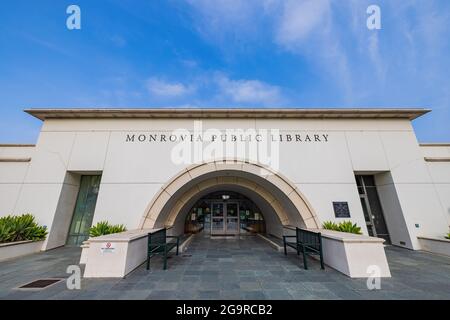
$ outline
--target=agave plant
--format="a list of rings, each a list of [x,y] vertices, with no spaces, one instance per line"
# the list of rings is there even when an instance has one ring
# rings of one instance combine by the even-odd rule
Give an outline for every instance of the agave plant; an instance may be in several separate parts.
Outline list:
[[[126,227],[122,224],[118,224],[120,225],[111,225],[109,230],[111,234],[114,233],[118,233],[126,231]]]
[[[126,227],[122,224],[118,225],[111,225],[106,221],[100,221],[94,226],[90,228],[90,232],[89,233],[91,237],[96,237],[104,235],[122,232],[126,231]]]
[[[362,234],[361,230],[362,229],[355,224],[354,224],[350,221],[344,221],[338,224],[334,222],[330,221],[327,221],[322,224],[323,229],[338,231],[343,232],[358,234]]]
[[[341,222],[338,226],[339,227],[339,231],[344,232],[358,234],[362,234],[361,229],[357,224],[354,224],[350,221],[343,221],[345,222]]]
[[[22,214],[24,215],[14,216],[11,215],[0,218],[0,243],[9,242],[21,241],[28,240],[37,241],[45,239],[48,233],[45,226],[41,226],[37,224],[33,215],[29,214]]]
[[[335,223],[331,221],[325,221],[322,226],[323,229],[332,230],[333,230],[337,231],[338,229],[338,225]]]
[[[13,236],[13,234],[12,225],[4,222],[5,219],[1,218],[0,221],[0,243],[10,242],[10,240]]]

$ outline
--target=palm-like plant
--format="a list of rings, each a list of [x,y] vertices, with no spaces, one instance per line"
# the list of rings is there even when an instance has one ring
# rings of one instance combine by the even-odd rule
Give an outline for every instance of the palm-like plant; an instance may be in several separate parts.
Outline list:
[[[325,221],[322,226],[323,229],[332,230],[333,230],[337,231],[338,229],[338,225],[335,223],[331,221]]]
[[[111,225],[106,221],[100,221],[94,226],[90,228],[90,237],[96,237],[109,234],[118,233],[126,231],[126,227],[122,224],[118,225]]]
[[[0,218],[0,243],[30,240],[35,241],[44,240],[48,232],[47,231],[45,226],[41,226],[37,224],[33,215],[29,214],[24,214],[19,216],[13,216],[11,215]]]
[[[126,231],[126,227],[122,224],[117,224],[119,225],[111,225],[109,230],[111,234],[114,233],[118,233]]]
[[[350,221],[344,221],[339,224],[339,231],[344,232],[358,234],[362,234],[361,229],[360,227]]]
[[[0,221],[0,243],[10,242],[10,240],[13,236],[13,233],[12,226],[10,223],[6,223],[4,220],[6,219],[1,218]]]
[[[361,230],[362,229],[356,225],[358,224],[354,224],[350,221],[344,221],[338,224],[334,222],[330,221],[327,221],[322,224],[323,229],[338,231],[343,232],[358,234],[362,234]]]
[[[91,237],[97,237],[102,235],[109,234],[109,225],[107,221],[100,221],[95,225],[90,228],[89,233]]]

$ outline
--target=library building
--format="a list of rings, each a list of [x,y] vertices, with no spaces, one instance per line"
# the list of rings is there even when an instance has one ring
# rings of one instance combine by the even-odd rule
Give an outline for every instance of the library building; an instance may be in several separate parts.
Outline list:
[[[84,277],[124,277],[146,261],[148,233],[165,228],[168,236],[180,236],[185,246],[196,237],[242,239],[260,237],[276,250],[285,235],[295,235],[297,228],[321,233],[325,265],[352,277],[365,277],[369,266],[378,265],[382,277],[389,277],[390,273],[384,250],[384,246],[398,246],[406,250],[447,251],[450,245],[439,240],[450,231],[450,143],[419,143],[411,122],[431,111],[427,109],[384,108],[380,109],[178,109],[26,109],[26,113],[42,121],[42,127],[35,145],[0,145],[0,215],[32,213],[38,223],[47,227],[48,234],[40,249],[44,251],[63,246],[82,246],[81,263],[85,264]],[[124,225],[128,231],[93,238],[89,236],[89,228],[101,221]],[[324,223],[338,223],[350,221],[360,227],[362,234],[343,233],[324,228]]]

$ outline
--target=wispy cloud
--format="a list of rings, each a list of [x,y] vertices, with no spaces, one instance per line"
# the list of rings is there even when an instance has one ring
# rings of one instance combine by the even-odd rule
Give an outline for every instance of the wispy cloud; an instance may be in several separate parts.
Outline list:
[[[182,102],[191,105],[194,100],[198,99],[202,100],[209,99],[210,103],[218,103],[224,105],[232,105],[239,104],[265,106],[279,104],[286,101],[281,88],[257,79],[236,79],[230,78],[227,74],[217,71],[203,71],[201,75],[196,78],[189,81],[189,83],[195,83],[196,85],[189,85],[184,82],[170,82],[157,77],[152,77],[146,81],[146,87],[151,96],[160,100],[168,102],[173,101]]]
[[[216,76],[215,80],[218,86],[219,93],[229,99],[233,102],[266,105],[271,105],[280,103],[284,100],[279,87],[257,80],[251,80],[243,79],[233,80],[222,74]]]
[[[22,36],[32,42],[46,49],[68,57],[72,58],[77,55],[76,54],[67,50],[64,46],[60,45],[57,44],[50,41],[44,40],[34,36],[31,34],[27,34],[23,33]]]
[[[312,34],[316,34],[316,35],[326,29],[330,18],[330,0],[306,0],[302,1],[290,0],[283,3],[282,13],[280,18],[277,22],[276,39],[277,43],[289,49],[298,49],[300,45],[303,45],[305,40],[310,40]]]
[[[127,41],[123,36],[117,35],[112,35],[109,40],[117,47],[122,48],[126,46],[127,45]]]
[[[196,91],[195,86],[191,85],[187,85],[180,82],[171,82],[158,78],[154,77],[147,80],[147,88],[150,94],[155,96],[164,97],[180,97],[185,96],[192,93]]]
[[[257,33],[257,25],[249,22],[258,20],[258,14],[261,15],[261,9],[266,1],[262,0],[186,0],[193,10],[195,16],[194,20],[196,24],[197,31],[210,41],[218,43],[224,43],[228,40],[235,40],[245,38],[254,37]]]

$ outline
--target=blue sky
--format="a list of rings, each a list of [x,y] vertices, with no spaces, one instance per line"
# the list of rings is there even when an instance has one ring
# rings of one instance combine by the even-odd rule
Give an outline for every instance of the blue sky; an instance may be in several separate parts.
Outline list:
[[[433,112],[413,122],[420,142],[450,142],[450,1],[446,0],[334,0],[171,0],[167,1],[147,0],[4,0],[0,12],[0,143],[35,143],[42,123],[21,111],[26,108],[68,107],[316,107],[430,107]],[[82,30],[66,29],[66,7],[76,3],[81,9]],[[367,8],[372,3],[381,7],[382,30],[368,30],[366,26]]]

